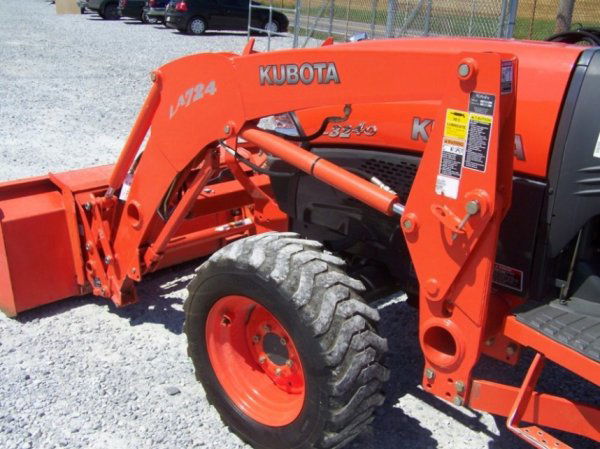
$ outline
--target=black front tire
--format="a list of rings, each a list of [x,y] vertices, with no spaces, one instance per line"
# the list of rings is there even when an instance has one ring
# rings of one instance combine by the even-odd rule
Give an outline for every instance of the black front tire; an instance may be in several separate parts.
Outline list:
[[[197,379],[203,384],[208,400],[216,407],[225,423],[246,442],[260,449],[324,449],[341,447],[361,433],[373,419],[373,412],[384,400],[381,390],[382,384],[388,377],[388,371],[381,363],[388,342],[375,332],[375,323],[379,318],[378,312],[363,301],[358,293],[364,289],[361,283],[345,274],[343,261],[323,250],[319,242],[302,239],[295,233],[267,233],[237,241],[218,251],[197,269],[197,276],[189,286],[189,296],[185,304],[185,330],[188,340],[188,353],[194,364]],[[298,417],[287,426],[271,427],[255,421],[235,406],[219,382],[211,365],[206,345],[206,320],[214,303],[227,295],[243,295],[253,299],[268,310],[284,325],[294,342],[302,360],[306,389],[304,406]]]
[[[103,19],[108,20],[119,20],[120,16],[118,12],[118,5],[115,3],[110,3],[106,5],[100,15]]]

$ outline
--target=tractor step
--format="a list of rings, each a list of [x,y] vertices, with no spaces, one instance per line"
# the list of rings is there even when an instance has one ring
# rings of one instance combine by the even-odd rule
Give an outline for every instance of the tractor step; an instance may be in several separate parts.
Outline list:
[[[600,363],[600,304],[575,299],[562,302],[555,300],[546,304],[517,313],[516,317],[518,321],[534,329],[555,341],[576,351],[595,361]]]

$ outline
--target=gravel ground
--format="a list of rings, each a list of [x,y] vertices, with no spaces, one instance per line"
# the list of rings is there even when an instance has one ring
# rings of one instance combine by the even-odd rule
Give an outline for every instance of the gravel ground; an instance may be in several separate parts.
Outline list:
[[[67,300],[22,314],[17,320],[0,316],[0,449],[14,449],[66,447],[94,449],[195,448],[235,449],[247,447],[224,427],[215,411],[207,403],[201,386],[197,384],[185,352],[182,303],[195,264],[191,263],[152,275],[139,286],[140,304],[118,310],[101,298],[86,297]],[[113,162],[115,159],[149,87],[148,71],[172,59],[194,52],[242,50],[246,36],[233,33],[213,33],[200,37],[184,36],[160,26],[142,25],[132,21],[107,22],[94,15],[58,17],[44,0],[3,0],[0,7],[0,181]],[[423,363],[418,346],[416,314],[398,294],[377,302],[382,315],[381,333],[389,339],[392,380],[387,384],[388,400],[378,413],[371,431],[352,443],[350,449],[441,448],[526,448],[525,444],[505,430],[503,421],[490,415],[457,408],[424,393],[417,385]],[[552,364],[542,377],[541,388],[598,403],[598,390]],[[500,378],[517,385],[527,364],[521,363],[516,371],[486,359],[478,370],[483,376]],[[598,446],[582,438],[559,434],[572,446],[586,449]],[[289,40],[275,39],[274,47],[289,47]]]

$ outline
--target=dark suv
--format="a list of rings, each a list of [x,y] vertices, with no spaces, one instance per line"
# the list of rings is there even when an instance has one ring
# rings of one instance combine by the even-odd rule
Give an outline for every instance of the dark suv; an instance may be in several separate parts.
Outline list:
[[[204,33],[207,29],[246,30],[248,25],[249,9],[249,0],[171,0],[167,6],[165,23],[167,27],[178,29],[180,32],[199,35]],[[252,26],[274,32],[287,32],[289,21],[285,15],[277,11],[273,11],[271,20],[269,20],[269,11],[265,9],[252,9]],[[253,4],[261,5],[254,1]]]

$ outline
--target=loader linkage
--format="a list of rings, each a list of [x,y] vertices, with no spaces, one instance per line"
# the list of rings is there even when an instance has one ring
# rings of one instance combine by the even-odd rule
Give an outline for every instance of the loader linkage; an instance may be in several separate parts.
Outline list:
[[[69,172],[0,186],[0,288],[0,308],[10,315],[69,296],[89,293],[111,299],[118,307],[136,302],[135,285],[149,272],[209,254],[237,239],[269,231],[287,231],[288,218],[274,198],[268,174],[262,173],[268,158],[276,158],[390,217],[396,217],[407,244],[419,283],[419,339],[425,360],[422,383],[425,390],[449,402],[509,417],[509,429],[538,447],[565,447],[535,427],[518,428],[520,420],[600,439],[600,410],[532,390],[545,357],[600,385],[599,363],[549,339],[516,320],[510,311],[520,300],[493,289],[492,280],[500,226],[511,205],[518,61],[512,54],[478,51],[461,52],[434,48],[426,55],[400,46],[394,51],[381,51],[369,46],[327,46],[317,49],[263,54],[254,52],[252,40],[242,54],[209,54],[189,56],[173,62],[152,73],[153,86],[115,166]],[[327,105],[336,109],[339,116],[349,115],[354,104],[405,100],[437,100],[435,123],[405,205],[397,194],[317,155],[284,137],[259,127],[260,118]],[[472,377],[472,372],[482,353],[515,364],[521,344],[538,352],[521,389]],[[41,272],[42,285],[29,285],[18,275],[33,268]],[[386,66],[404,67],[403,73],[380,69]],[[16,229],[34,229],[27,238]],[[27,258],[17,254],[25,248]]]

